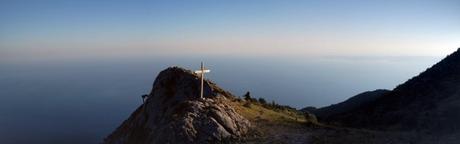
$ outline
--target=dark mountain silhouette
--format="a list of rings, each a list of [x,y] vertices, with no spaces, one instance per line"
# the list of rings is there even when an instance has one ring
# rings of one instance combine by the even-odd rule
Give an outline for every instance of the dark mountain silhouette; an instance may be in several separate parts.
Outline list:
[[[325,120],[331,122],[337,122],[347,126],[356,127],[360,127],[377,129],[398,130],[410,130],[432,132],[438,133],[441,132],[449,132],[458,131],[460,127],[459,120],[460,122],[460,49],[449,55],[441,61],[417,76],[410,79],[406,82],[398,86],[393,90],[376,99],[376,100],[344,112],[331,112],[338,114],[330,115]]]
[[[331,116],[333,116],[341,114],[350,111],[374,101],[384,95],[390,92],[389,90],[380,89],[378,90],[364,92],[350,98],[343,102],[325,107],[317,109],[306,109],[304,110],[309,111],[312,113],[316,115],[319,120],[326,119],[327,119]]]

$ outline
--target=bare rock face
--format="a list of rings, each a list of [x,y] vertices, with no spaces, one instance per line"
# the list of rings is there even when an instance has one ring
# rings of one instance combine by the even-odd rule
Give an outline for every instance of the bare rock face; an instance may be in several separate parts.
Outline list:
[[[104,143],[111,144],[115,144],[136,143],[140,144],[149,143],[208,143],[237,140],[246,134],[250,127],[250,122],[235,111],[233,108],[226,104],[233,96],[229,93],[224,91],[209,81],[205,81],[204,88],[204,99],[199,99],[200,91],[200,79],[189,71],[176,67],[172,67],[161,72],[156,79],[146,102],[142,105],[110,135],[104,139]]]

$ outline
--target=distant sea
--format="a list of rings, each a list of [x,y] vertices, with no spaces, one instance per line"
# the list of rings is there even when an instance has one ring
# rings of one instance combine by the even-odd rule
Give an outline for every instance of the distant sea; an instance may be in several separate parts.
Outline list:
[[[267,58],[257,57],[167,58],[168,57],[137,59],[58,61],[15,63],[0,63],[0,143],[5,144],[62,143],[68,144],[75,143],[99,143],[137,108],[141,103],[141,95],[149,93],[154,80],[158,73],[169,66],[175,65],[191,69],[197,69],[201,60],[212,72],[205,76],[237,96],[243,95],[246,91],[250,91],[253,97],[263,97],[268,101],[272,101],[297,108],[308,106],[325,106],[342,101],[361,92],[377,89],[392,89],[399,84],[418,74],[443,58],[441,57],[352,57],[329,56],[331,57],[301,58]]]

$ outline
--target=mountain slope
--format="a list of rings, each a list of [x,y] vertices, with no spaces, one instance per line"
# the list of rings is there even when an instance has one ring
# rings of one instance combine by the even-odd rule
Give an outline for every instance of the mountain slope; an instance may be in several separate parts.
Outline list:
[[[410,79],[406,82],[398,86],[392,91],[374,101],[344,113],[330,116],[327,120],[341,123],[348,126],[357,127],[364,127],[382,129],[407,130],[427,131],[438,132],[446,132],[459,131],[460,125],[456,122],[460,121],[460,49],[445,58],[441,61],[417,76]]]
[[[327,119],[331,116],[338,115],[349,111],[365,105],[373,101],[374,101],[389,92],[391,91],[387,90],[379,89],[381,90],[377,90],[364,92],[350,98],[343,102],[314,110],[310,111],[314,114],[321,120],[323,119]]]

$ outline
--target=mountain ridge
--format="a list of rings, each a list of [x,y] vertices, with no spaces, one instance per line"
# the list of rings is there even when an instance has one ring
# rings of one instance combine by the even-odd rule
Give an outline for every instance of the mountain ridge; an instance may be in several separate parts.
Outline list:
[[[333,115],[326,120],[331,121],[338,122],[346,126],[368,128],[396,130],[407,130],[428,131],[432,130],[445,132],[458,131],[460,127],[455,121],[460,121],[460,49],[449,55],[439,62],[418,75],[399,85],[396,88],[372,102],[339,115]]]
[[[356,95],[342,102],[328,106],[316,109],[309,109],[311,110],[305,109],[305,110],[311,112],[317,116],[319,120],[329,119],[328,118],[329,116],[341,114],[359,107],[367,104],[373,101],[390,92],[390,90],[382,89],[376,89],[378,90],[371,91],[367,91]]]

